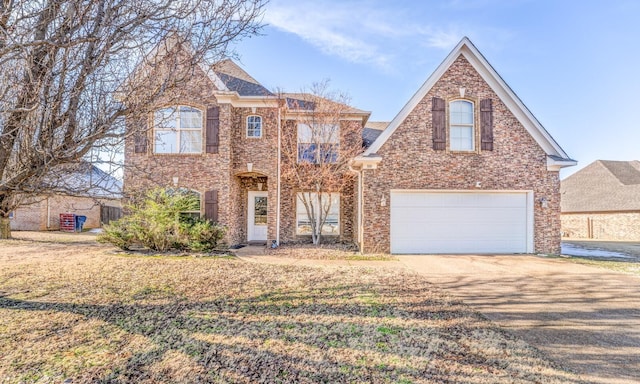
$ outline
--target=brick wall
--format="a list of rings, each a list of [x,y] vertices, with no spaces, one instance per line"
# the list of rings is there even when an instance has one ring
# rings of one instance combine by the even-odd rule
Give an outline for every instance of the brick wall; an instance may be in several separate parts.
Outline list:
[[[611,213],[563,213],[561,216],[561,225],[563,236],[568,238],[577,239],[619,240],[626,241],[640,241],[640,212],[613,212]]]
[[[231,130],[232,108],[229,104],[220,105],[219,146],[219,153],[204,153],[205,132],[203,119],[203,154],[153,154],[152,115],[138,117],[148,126],[147,137],[148,144],[146,153],[134,153],[134,136],[128,137],[125,142],[124,196],[131,196],[154,187],[174,187],[173,178],[178,177],[178,187],[190,189],[199,192],[203,198],[207,190],[218,190],[219,223],[229,226],[226,240],[232,244],[240,237],[239,230],[232,219],[233,203],[231,199],[232,184],[230,180],[231,158]],[[181,88],[158,103],[158,107],[177,104],[193,106],[203,111],[204,120],[207,108],[218,105],[213,93],[215,89],[213,84],[201,70],[196,69],[194,77]],[[137,123],[131,120],[127,122],[129,127]]]
[[[58,196],[54,196],[47,199],[45,198],[39,199],[32,204],[20,206],[14,213],[14,217],[11,221],[11,230],[59,230],[59,215],[62,213],[72,213],[87,216],[87,220],[84,225],[84,228],[98,228],[101,226],[100,219],[100,202],[90,198]]]
[[[474,190],[477,181],[481,183],[479,190],[534,190],[534,241],[535,253],[560,253],[560,201],[558,172],[548,172],[546,165],[546,154],[463,56],[460,56],[437,82],[378,152],[383,159],[377,170],[363,170],[364,184],[364,251],[369,252],[390,252],[390,205],[381,206],[382,195],[390,202],[390,189]],[[494,138],[494,150],[469,153],[454,153],[447,151],[433,151],[432,144],[431,97],[439,97],[448,100],[459,97],[461,87],[466,87],[465,97],[476,101],[476,143],[479,143],[478,100],[489,98],[493,100]],[[548,202],[548,208],[542,208],[538,202],[543,196]]]

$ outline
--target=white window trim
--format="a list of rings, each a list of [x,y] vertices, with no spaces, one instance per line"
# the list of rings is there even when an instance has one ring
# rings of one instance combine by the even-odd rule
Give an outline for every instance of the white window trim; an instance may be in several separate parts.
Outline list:
[[[202,154],[205,144],[203,138],[205,112],[200,108],[194,106],[183,104],[171,105],[156,109],[153,113],[153,153],[161,155],[191,155]],[[156,152],[156,131],[176,131],[176,146],[179,151],[171,152]],[[181,128],[180,125],[181,120],[180,117],[180,108],[183,107],[194,109],[199,111],[201,116],[200,128]],[[182,135],[179,133],[183,131],[188,131],[193,132],[197,131],[200,132],[200,150],[196,152],[181,152],[181,139]],[[176,122],[176,128],[156,128],[155,119],[155,115],[158,111],[170,108],[175,108],[177,113]]]
[[[476,104],[474,101],[467,99],[454,99],[449,101],[448,106],[448,114],[447,119],[448,125],[448,129],[447,133],[448,137],[449,150],[452,152],[476,152],[476,134],[477,130],[476,117],[476,112],[475,110]],[[472,124],[451,124],[451,105],[456,102],[465,102],[471,104],[472,118]],[[470,149],[456,149],[452,148],[452,127],[471,127],[471,144]]]
[[[328,232],[322,231],[322,236],[339,236],[342,230],[341,201],[341,194],[337,192],[323,192],[324,195],[329,195],[331,202],[336,201],[337,207],[337,231],[332,231]],[[308,194],[315,195],[317,192],[296,192],[296,207],[295,211],[296,217],[295,216],[296,235],[301,236],[309,236],[312,234],[309,232],[302,232],[300,228],[298,216],[299,206],[304,207],[303,203],[304,204],[299,196],[303,193]],[[329,225],[325,222],[323,227]],[[315,209],[319,209],[319,207],[314,207]],[[306,215],[306,211],[304,214]]]
[[[245,132],[246,138],[255,139],[262,138],[264,129],[263,118],[261,115],[252,114],[252,115],[247,116],[245,120],[246,126]],[[260,135],[256,136],[255,135],[251,136],[249,134],[249,118],[251,118],[252,117],[256,117],[260,118]]]

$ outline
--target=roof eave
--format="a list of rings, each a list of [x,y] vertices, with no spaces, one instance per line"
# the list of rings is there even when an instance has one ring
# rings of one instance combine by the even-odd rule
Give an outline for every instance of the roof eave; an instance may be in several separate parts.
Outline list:
[[[550,156],[547,156],[547,169],[550,171],[558,171],[563,168],[577,165],[577,161],[572,159],[565,158],[561,159],[555,159]]]

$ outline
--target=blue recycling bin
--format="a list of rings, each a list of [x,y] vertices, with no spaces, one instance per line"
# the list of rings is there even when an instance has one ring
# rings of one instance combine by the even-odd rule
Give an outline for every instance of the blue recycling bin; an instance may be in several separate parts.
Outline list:
[[[87,217],[82,215],[76,215],[75,218],[75,228],[77,232],[82,232],[84,223],[86,222]]]

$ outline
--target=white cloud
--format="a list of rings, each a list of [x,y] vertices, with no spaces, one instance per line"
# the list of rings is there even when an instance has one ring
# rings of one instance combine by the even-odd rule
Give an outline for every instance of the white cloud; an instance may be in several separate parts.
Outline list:
[[[348,7],[339,7],[329,10],[323,10],[320,3],[306,4],[297,3],[284,5],[273,2],[265,15],[265,21],[272,26],[284,31],[295,34],[316,47],[326,54],[338,56],[349,61],[371,63],[379,67],[385,67],[388,57],[380,53],[377,46],[358,37],[353,28],[354,19]]]
[[[425,53],[415,52],[416,49],[430,48],[448,51],[453,48],[464,35],[474,36],[472,27],[465,23],[464,30],[455,25],[440,26],[425,20],[419,15],[406,8],[394,7],[392,3],[384,1],[378,2],[352,2],[321,0],[310,1],[298,0],[270,0],[265,16],[265,21],[273,27],[296,35],[326,54],[339,57],[350,62],[368,64],[384,70],[392,69],[395,57],[406,57]]]

